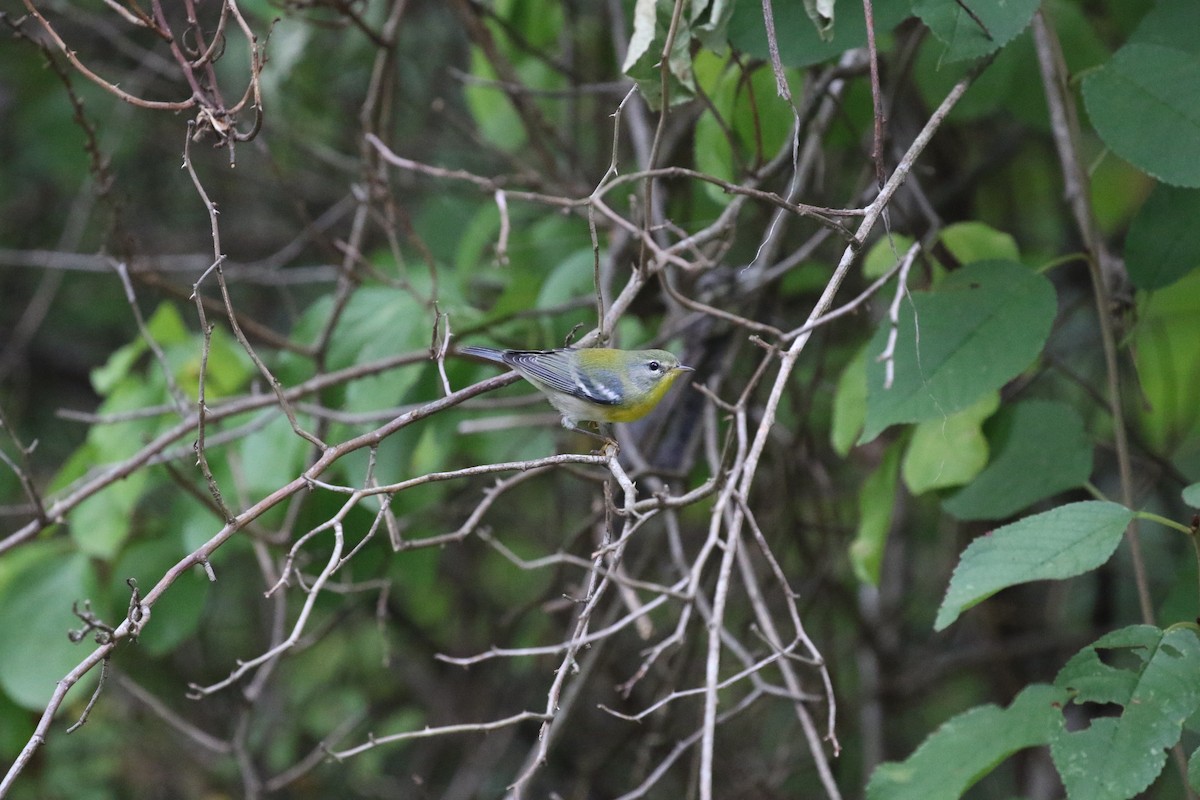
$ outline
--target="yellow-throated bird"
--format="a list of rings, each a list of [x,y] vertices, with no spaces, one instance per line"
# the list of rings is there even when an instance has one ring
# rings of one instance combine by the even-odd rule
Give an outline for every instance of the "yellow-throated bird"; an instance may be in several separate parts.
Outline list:
[[[629,422],[643,417],[658,404],[676,379],[693,368],[681,365],[676,356],[665,350],[626,350],[602,348],[539,350],[501,350],[466,345],[458,352],[509,366],[541,391],[561,414],[563,427],[579,430],[578,421],[609,422]]]

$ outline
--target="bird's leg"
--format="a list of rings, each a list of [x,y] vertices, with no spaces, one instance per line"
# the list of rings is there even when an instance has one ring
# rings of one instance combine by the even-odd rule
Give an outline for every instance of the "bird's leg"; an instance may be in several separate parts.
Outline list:
[[[603,442],[601,449],[593,452],[601,454],[605,454],[611,447],[613,455],[619,452],[619,445],[615,438],[608,433],[600,423],[596,423],[598,427],[599,432],[586,429],[576,424],[569,427],[568,429],[585,435]]]
[[[611,425],[601,423],[597,422],[596,424],[600,435],[604,438],[605,442],[601,449],[602,454],[609,455],[611,449],[611,456],[614,457],[618,455],[620,450],[620,446],[616,439]]]

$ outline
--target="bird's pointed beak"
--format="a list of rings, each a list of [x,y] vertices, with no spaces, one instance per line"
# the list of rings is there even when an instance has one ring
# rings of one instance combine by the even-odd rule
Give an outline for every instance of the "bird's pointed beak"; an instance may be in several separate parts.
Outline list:
[[[678,371],[690,372],[694,372],[695,368],[688,366],[682,365],[678,365],[675,369]]]

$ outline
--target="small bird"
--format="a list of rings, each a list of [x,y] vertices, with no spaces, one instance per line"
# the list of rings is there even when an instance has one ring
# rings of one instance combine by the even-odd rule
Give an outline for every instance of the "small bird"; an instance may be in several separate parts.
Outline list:
[[[657,405],[678,377],[694,369],[680,364],[676,356],[665,350],[626,350],[603,348],[536,350],[501,350],[466,345],[459,352],[509,366],[541,391],[562,415],[562,424],[566,429],[580,430],[578,422],[628,422],[642,418]]]

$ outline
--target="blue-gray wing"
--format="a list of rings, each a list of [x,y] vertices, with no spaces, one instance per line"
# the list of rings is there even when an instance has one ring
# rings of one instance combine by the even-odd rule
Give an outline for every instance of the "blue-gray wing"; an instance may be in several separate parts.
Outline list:
[[[621,400],[620,383],[616,375],[611,370],[600,368],[590,370],[588,374],[581,374],[577,369],[574,351],[568,349],[547,351],[506,351],[504,360],[531,379],[585,401],[602,405],[617,405]]]
[[[620,381],[617,375],[611,370],[603,368],[594,368],[585,375],[581,374],[576,374],[576,387],[575,396],[602,405],[617,405],[621,402],[623,395]]]
[[[504,352],[504,361],[529,378],[556,390],[574,395],[579,391],[575,380],[573,364],[569,351],[525,351],[511,350]]]

